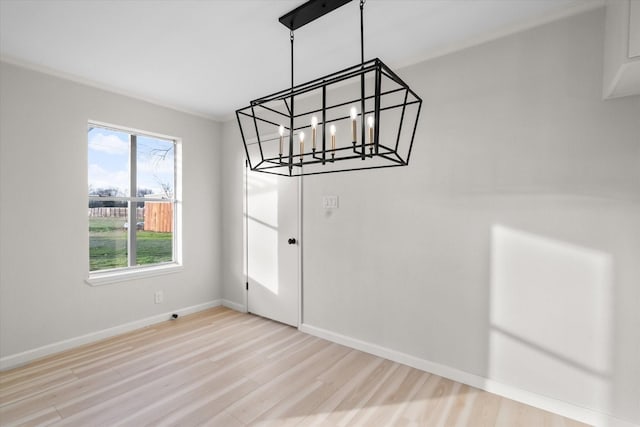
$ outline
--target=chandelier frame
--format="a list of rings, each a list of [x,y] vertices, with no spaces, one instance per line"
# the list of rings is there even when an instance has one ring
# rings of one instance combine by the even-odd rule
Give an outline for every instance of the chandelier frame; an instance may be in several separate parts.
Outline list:
[[[355,170],[374,169],[408,165],[423,100],[394,72],[378,58],[364,62],[364,40],[363,8],[365,1],[360,0],[361,63],[302,84],[294,85],[293,57],[294,53],[294,30],[347,3],[352,0],[311,0],[279,18],[280,22],[290,29],[291,52],[291,87],[251,101],[249,106],[237,110],[236,115],[245,150],[248,165],[251,170],[285,176],[311,175]],[[351,144],[336,146],[336,125],[346,129],[351,118]],[[360,88],[358,95],[331,101],[343,87],[357,88],[358,80]],[[386,142],[381,141],[381,123],[397,123],[396,132],[385,132]],[[304,150],[304,130],[311,128],[313,149]],[[295,134],[300,138],[300,150],[296,153],[294,141]],[[351,105],[351,115],[344,115],[343,109]],[[284,150],[285,130],[287,134],[288,146]],[[404,124],[408,117],[412,117],[408,127]],[[319,145],[317,139],[318,126],[320,130]],[[369,125],[368,142],[366,121]],[[311,118],[311,127],[308,122],[305,118]],[[275,132],[279,128],[279,138]]]

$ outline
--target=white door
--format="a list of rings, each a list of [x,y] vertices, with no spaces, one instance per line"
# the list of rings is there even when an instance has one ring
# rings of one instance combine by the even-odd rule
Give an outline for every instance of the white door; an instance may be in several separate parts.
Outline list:
[[[299,285],[299,244],[298,229],[299,197],[298,193],[299,177],[283,177],[251,171],[246,167],[246,199],[245,203],[246,221],[246,267],[248,288],[247,293],[247,306],[249,312],[298,327]]]

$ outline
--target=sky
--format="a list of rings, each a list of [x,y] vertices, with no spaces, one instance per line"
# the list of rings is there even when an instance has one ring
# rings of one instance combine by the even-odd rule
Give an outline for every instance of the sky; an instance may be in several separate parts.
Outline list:
[[[120,192],[119,196],[129,196],[129,133],[94,127],[88,131],[88,185],[93,189],[117,187]],[[174,141],[160,139],[139,135],[137,139],[137,183],[138,189],[149,189],[155,194],[164,194],[161,183],[169,184],[172,190],[174,186]]]

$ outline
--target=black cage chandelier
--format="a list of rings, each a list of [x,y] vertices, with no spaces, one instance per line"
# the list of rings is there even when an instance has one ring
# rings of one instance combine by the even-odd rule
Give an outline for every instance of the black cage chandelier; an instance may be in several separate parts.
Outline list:
[[[360,0],[360,25],[361,63],[294,87],[293,58],[294,31],[352,0],[311,0],[279,18],[280,22],[290,29],[291,53],[291,88],[251,101],[249,106],[237,110],[236,114],[250,170],[287,176],[297,176],[408,165],[422,102],[415,92],[378,58],[364,62],[363,14],[364,0]]]

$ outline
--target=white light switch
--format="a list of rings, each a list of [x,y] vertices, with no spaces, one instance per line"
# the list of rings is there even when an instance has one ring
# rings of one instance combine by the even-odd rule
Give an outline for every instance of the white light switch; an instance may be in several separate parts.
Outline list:
[[[337,209],[338,207],[338,196],[336,195],[330,195],[328,196],[323,196],[322,199],[322,207],[325,209]]]

